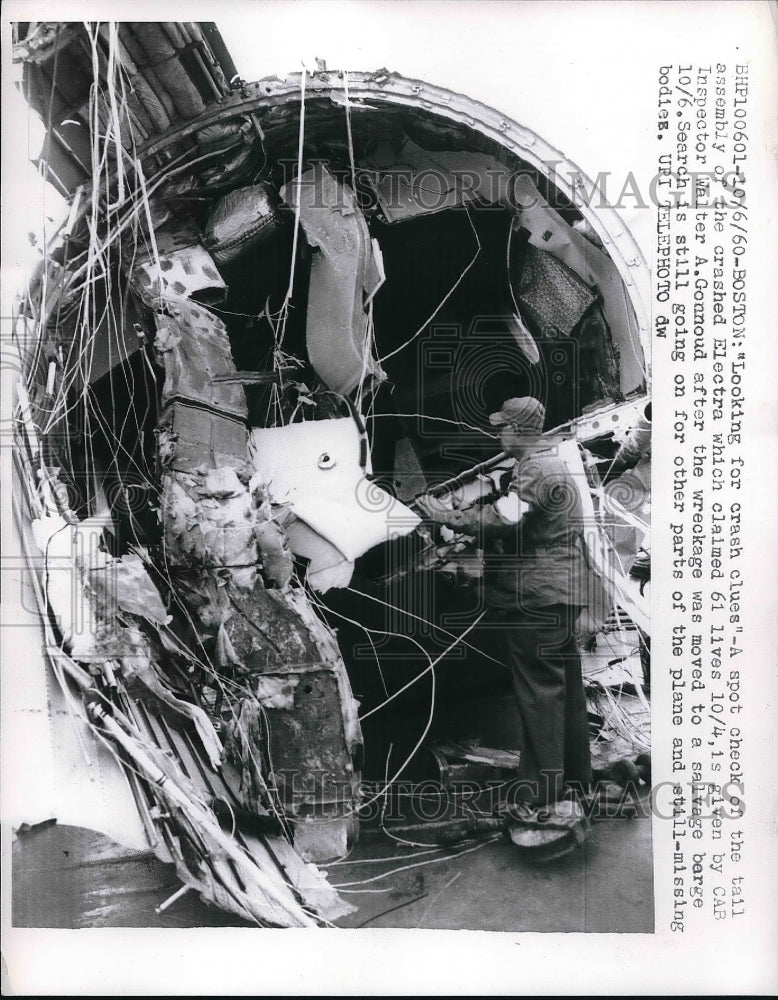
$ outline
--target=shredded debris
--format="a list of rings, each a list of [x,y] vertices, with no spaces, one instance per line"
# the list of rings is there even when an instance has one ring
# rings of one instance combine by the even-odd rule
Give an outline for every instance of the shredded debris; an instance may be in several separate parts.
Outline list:
[[[550,438],[578,486],[587,521],[592,590],[580,626],[595,759],[603,770],[648,754],[650,408],[634,313],[615,263],[572,207],[555,205],[549,183],[509,148],[443,122],[422,105],[369,104],[354,89],[383,86],[387,76],[344,74],[335,88],[325,73],[229,90],[235,72],[209,32],[197,24],[35,24],[16,26],[15,53],[30,103],[49,124],[42,160],[49,178],[71,201],[71,218],[45,255],[15,319],[21,371],[15,414],[18,509],[53,667],[77,712],[123,766],[153,847],[203,899],[263,926],[322,926],[353,910],[312,862],[344,858],[353,847],[363,818],[416,760],[441,712],[438,695],[458,660],[490,664],[477,635],[483,609],[473,607],[484,563],[476,536],[452,530],[433,538],[414,509],[414,497],[429,490],[467,504],[512,504],[505,487],[512,462],[496,452],[486,398],[543,376],[562,432]],[[515,772],[519,754],[467,739],[431,741],[440,767],[485,777]],[[389,768],[392,735],[381,789],[364,792],[365,724],[401,728],[416,711],[422,722]],[[494,817],[468,818],[463,839],[495,833]],[[56,85],[63,66],[74,68],[72,101]],[[561,816],[567,844],[578,817]],[[610,417],[606,433],[596,425],[600,409]]]

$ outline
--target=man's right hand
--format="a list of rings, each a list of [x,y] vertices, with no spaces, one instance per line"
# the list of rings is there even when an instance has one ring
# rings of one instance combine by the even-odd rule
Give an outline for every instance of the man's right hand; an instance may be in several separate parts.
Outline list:
[[[415,502],[415,506],[418,512],[423,519],[430,522],[442,524],[447,523],[447,519],[452,513],[452,508],[439,498],[428,494],[416,498]]]
[[[462,532],[473,528],[474,519],[472,510],[461,511],[452,507],[452,499],[450,495],[442,498],[429,495],[425,495],[416,499],[416,507],[423,519],[429,522],[450,527],[454,530]]]

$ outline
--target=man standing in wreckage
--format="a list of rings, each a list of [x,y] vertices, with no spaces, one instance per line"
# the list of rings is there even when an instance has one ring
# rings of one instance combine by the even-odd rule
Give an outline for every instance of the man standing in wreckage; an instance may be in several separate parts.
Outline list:
[[[501,428],[501,448],[516,460],[509,494],[493,503],[456,510],[430,495],[418,499],[418,510],[430,521],[478,536],[484,551],[484,603],[497,658],[510,668],[520,720],[521,763],[515,798],[510,810],[518,825],[510,834],[518,845],[541,848],[548,841],[564,839],[572,846],[582,843],[586,825],[580,805],[570,793],[572,789],[589,789],[591,773],[587,709],[575,625],[584,604],[588,574],[583,538],[583,509],[576,485],[561,459],[541,438],[546,410],[536,398],[526,397],[508,399],[490,421]]]

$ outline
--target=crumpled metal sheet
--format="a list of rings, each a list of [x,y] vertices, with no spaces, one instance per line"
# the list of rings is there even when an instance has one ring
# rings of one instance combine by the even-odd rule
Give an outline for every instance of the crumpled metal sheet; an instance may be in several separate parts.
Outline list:
[[[283,589],[289,584],[293,571],[292,555],[284,525],[284,512],[273,509],[269,499],[263,499],[259,491],[254,491],[252,498],[257,513],[254,526],[254,537],[258,547],[261,573],[266,585]]]
[[[191,475],[174,472],[164,478],[162,500],[162,517],[169,546],[169,559],[172,565],[195,565],[229,579],[240,589],[251,590],[256,583],[258,559],[256,549],[252,498],[233,468],[204,470]]]
[[[187,473],[174,471],[164,477],[161,508],[162,519],[171,547],[168,557],[172,565],[195,566],[215,572],[223,582],[228,579],[239,589],[250,590],[256,586],[258,569],[269,586],[286,587],[292,575],[292,560],[285,533],[262,491],[249,492],[246,473],[230,466],[216,469],[200,468]]]
[[[268,709],[293,710],[295,701],[295,691],[300,681],[300,675],[272,675],[266,674],[255,678],[255,692],[261,705]]]
[[[255,707],[261,703],[267,727],[272,774],[286,815],[294,818],[294,847],[310,861],[345,854],[355,833],[361,735],[345,667],[332,634],[316,618],[305,593],[289,585],[292,567],[283,527],[286,511],[260,483],[253,491],[240,464],[208,469],[208,451],[203,453],[200,465],[183,472],[171,467],[176,455],[164,454],[162,512],[168,568],[192,614],[200,639],[208,643],[214,665],[245,683],[245,719],[258,718]],[[202,322],[205,313],[185,302],[176,305],[177,317],[158,316],[158,341],[169,384],[166,400],[176,385],[194,405],[208,395],[209,380],[196,367],[204,362],[194,350],[201,338],[215,353],[205,357],[207,369],[212,372],[215,357],[234,371],[226,331],[216,323]],[[249,809],[258,801],[264,774],[255,760],[259,747],[242,736],[229,742],[228,756],[243,776],[240,793]],[[284,697],[282,691],[268,692],[250,688],[253,679],[266,675],[306,675],[306,683],[294,685],[294,698]],[[323,770],[328,777],[314,796],[300,801],[298,783],[284,784],[284,773],[296,774],[306,781]],[[223,415],[208,407],[208,421],[223,422]],[[358,465],[360,442],[357,434],[356,453]],[[186,341],[187,354],[179,348]]]
[[[133,551],[115,559],[107,558],[90,567],[89,576],[89,584],[99,595],[102,601],[109,607],[113,606],[158,625],[168,624],[172,619],[140,556]]]
[[[161,309],[170,299],[187,299],[199,296],[200,300],[219,301],[225,296],[227,287],[216,267],[214,260],[200,242],[200,236],[194,223],[187,219],[176,219],[155,230],[156,254],[150,243],[133,254],[133,264],[130,274],[130,284],[143,303],[153,309]]]
[[[202,171],[199,184],[207,190],[232,188],[250,183],[262,169],[261,158],[262,144],[256,142],[257,136],[262,134],[255,115],[248,114],[222,122],[216,122],[197,131],[197,143],[202,155],[209,156],[208,164]],[[219,152],[219,156],[211,155]]]
[[[223,196],[212,209],[204,229],[204,244],[219,265],[227,264],[261,243],[277,229],[279,223],[277,213],[279,198],[272,186],[266,183],[259,184],[234,190]]]
[[[369,334],[365,303],[377,290],[383,279],[383,270],[370,238],[367,225],[350,188],[339,183],[321,163],[281,189],[281,196],[289,206],[299,210],[300,222],[308,242],[314,249],[310,276],[306,330],[308,354],[314,369],[330,390],[345,394],[351,393],[368,375],[383,375],[381,368],[372,354],[372,339]]]
[[[244,419],[248,416],[245,398],[241,385],[217,380],[216,376],[236,373],[225,325],[219,318],[202,305],[181,300],[167,303],[167,314],[156,313],[155,320],[157,330],[154,346],[165,366],[165,380],[162,392],[162,407],[179,398],[200,402],[214,408],[216,412]]]
[[[114,623],[109,623],[105,631],[100,633],[98,639],[98,649],[103,658],[115,663],[130,691],[137,690],[139,685],[145,704],[157,702],[158,709],[164,713],[166,709],[179,717],[188,719],[192,722],[212,768],[217,769],[222,762],[224,749],[213,724],[203,709],[196,705],[178,698],[169,687],[153,660],[150,645],[146,636],[136,627],[117,628]]]

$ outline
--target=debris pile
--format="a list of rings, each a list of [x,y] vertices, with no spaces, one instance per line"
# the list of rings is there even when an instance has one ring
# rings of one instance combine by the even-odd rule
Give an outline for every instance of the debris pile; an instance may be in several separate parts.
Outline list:
[[[592,587],[582,627],[595,750],[604,768],[648,751],[647,614],[650,422],[637,320],[615,262],[571,202],[557,199],[548,178],[515,150],[430,112],[422,102],[373,105],[349,91],[349,74],[327,73],[243,85],[208,25],[70,25],[39,23],[17,26],[16,51],[30,103],[50,123],[42,158],[50,178],[71,201],[70,217],[46,253],[15,319],[21,369],[15,417],[19,525],[27,544],[53,667],[101,742],[122,761],[152,845],[202,897],[246,919],[277,927],[326,924],[351,910],[312,862],[344,857],[356,841],[361,810],[381,797],[424,744],[435,715],[436,667],[453,651],[467,650],[482,560],[475,537],[452,531],[433,539],[413,509],[413,496],[428,489],[481,502],[504,494],[512,463],[498,454],[486,416],[498,401],[543,381],[558,450],[579,487],[591,533]],[[365,760],[363,725],[391,704],[401,718],[422,677],[431,683],[429,719],[401,767],[386,777],[382,792],[367,798],[360,786]],[[517,753],[437,740],[440,769],[511,773]],[[359,74],[360,87],[383,98],[387,76]],[[567,841],[576,840],[578,816],[556,817]],[[463,833],[467,839],[495,829],[476,815]],[[538,838],[515,817],[511,835],[517,843]],[[452,634],[445,624],[450,611],[463,612],[466,626]],[[74,82],[68,99],[60,86],[63,72]]]

